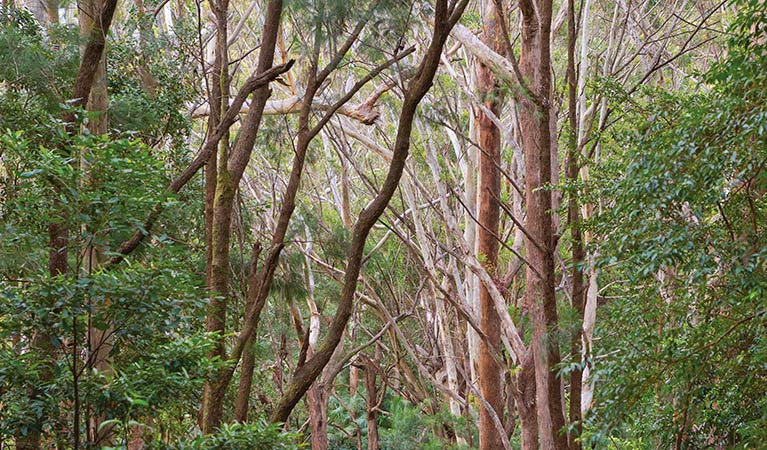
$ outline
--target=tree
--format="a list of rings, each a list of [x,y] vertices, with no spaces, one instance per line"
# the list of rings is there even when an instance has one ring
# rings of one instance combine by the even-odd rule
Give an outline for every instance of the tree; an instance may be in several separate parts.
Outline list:
[[[500,130],[483,111],[479,110],[476,114],[479,149],[478,223],[477,240],[477,257],[486,267],[491,277],[497,278],[499,217],[500,213],[500,171],[501,137]],[[496,449],[501,447],[500,435],[504,430],[498,428],[491,415],[503,417],[503,399],[501,381],[501,369],[496,360],[500,358],[500,320],[495,310],[494,300],[483,283],[479,286],[480,325],[487,339],[480,340],[479,357],[479,377],[480,392],[492,407],[492,413],[485,404],[480,409],[480,422],[479,427],[480,449]],[[502,52],[503,45],[501,25],[497,22],[504,16],[496,9],[502,6],[500,2],[487,2],[482,12],[483,24],[482,41],[496,52]],[[491,69],[480,63],[478,67],[478,85],[480,96],[485,106],[491,113],[498,115],[503,99],[499,84]]]

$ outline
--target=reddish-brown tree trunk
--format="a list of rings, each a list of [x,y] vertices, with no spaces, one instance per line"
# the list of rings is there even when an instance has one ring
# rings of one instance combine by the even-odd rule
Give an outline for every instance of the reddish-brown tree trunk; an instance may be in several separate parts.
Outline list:
[[[551,178],[551,64],[550,45],[552,0],[520,0],[519,4],[523,16],[522,41],[520,58],[521,82],[526,83],[531,95],[523,96],[520,119],[525,160],[526,198],[526,226],[527,232],[525,245],[527,261],[525,303],[531,313],[533,332],[532,346],[535,369],[538,425],[541,449],[567,449],[567,438],[563,432],[565,424],[561,392],[561,381],[555,370],[560,358],[556,336],[558,320],[555,293],[554,253],[555,249],[552,228],[552,194],[548,188]]]
[[[314,383],[307,392],[306,397],[306,401],[310,409],[311,450],[327,450],[329,446],[327,429],[328,425],[327,418],[327,394],[324,387],[321,383]]]
[[[534,450],[538,449],[538,427],[536,401],[535,367],[532,358],[532,352],[528,351],[525,360],[521,362],[521,370],[515,378],[515,384],[514,388],[515,396],[515,405],[519,415],[520,423],[522,450]]]
[[[500,161],[501,139],[500,130],[482,110],[477,108],[476,116],[478,135],[479,151],[478,228],[478,258],[491,276],[496,277],[499,244],[498,242],[500,183],[499,165]],[[479,391],[494,411],[489,411],[484,402],[479,412],[479,432],[480,450],[491,450],[502,448],[501,432],[492,417],[496,415],[502,419],[504,404],[501,373],[501,368],[496,361],[501,342],[500,327],[500,320],[496,311],[493,299],[487,287],[482,283],[479,290],[480,325],[487,339],[480,340],[478,364]],[[479,62],[477,71],[478,85],[482,102],[494,115],[498,116],[502,102],[502,95],[496,77],[490,68]],[[495,2],[488,1],[482,13],[483,23],[482,41],[495,51],[502,52],[503,43],[499,21],[500,15],[496,9]]]

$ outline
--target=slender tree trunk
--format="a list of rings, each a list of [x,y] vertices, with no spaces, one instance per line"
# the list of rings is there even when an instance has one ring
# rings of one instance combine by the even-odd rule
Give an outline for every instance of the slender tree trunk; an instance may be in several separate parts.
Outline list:
[[[567,437],[562,432],[565,425],[562,398],[561,380],[556,374],[555,368],[561,360],[556,340],[558,320],[555,295],[554,260],[555,244],[552,231],[552,193],[546,188],[551,179],[551,70],[550,39],[552,0],[519,0],[523,21],[520,67],[523,79],[532,94],[522,98],[521,126],[526,165],[526,194],[527,218],[525,223],[528,234],[525,245],[527,262],[525,302],[531,313],[533,332],[532,345],[535,369],[538,424],[541,448],[545,450],[567,448]]]
[[[582,328],[585,304],[584,297],[584,289],[583,266],[585,259],[580,221],[580,212],[577,189],[579,157],[577,109],[577,80],[575,65],[575,53],[576,37],[574,0],[568,0],[568,58],[567,69],[569,137],[568,135],[567,180],[570,185],[568,195],[568,219],[572,240],[571,298],[572,306],[576,310],[578,320],[571,337],[571,356],[577,363],[581,363],[581,352]],[[581,416],[582,390],[582,370],[579,365],[571,371],[570,378],[569,421],[575,428],[568,436],[570,450],[581,450],[582,446],[579,439],[582,432]]]
[[[378,450],[380,447],[378,429],[378,414],[377,410],[378,404],[378,393],[376,385],[376,366],[380,357],[380,348],[376,344],[375,359],[369,362],[365,368],[366,397],[367,411],[368,450]]]
[[[496,278],[499,245],[498,243],[500,183],[499,171],[501,140],[500,131],[490,118],[483,111],[478,109],[476,114],[479,148],[479,168],[480,172],[478,193],[479,217],[477,256],[492,277]],[[483,282],[479,287],[480,327],[488,339],[480,341],[479,352],[479,384],[480,392],[492,408],[497,416],[502,418],[504,405],[501,371],[494,355],[500,355],[500,320],[496,311],[494,301],[487,287]],[[478,69],[478,86],[483,104],[498,117],[502,102],[502,95],[496,78],[491,69],[479,62]],[[482,41],[496,51],[501,51],[503,43],[499,23],[499,15],[494,2],[488,0],[483,11],[483,28]],[[480,407],[479,422],[480,450],[491,450],[501,448],[502,444],[500,433],[493,420],[493,414],[484,405]]]
[[[255,364],[255,355],[253,351],[253,339],[251,338],[248,342],[243,352],[242,363],[240,371],[240,376],[234,410],[234,420],[241,423],[246,423],[248,414]],[[245,309],[246,311],[250,309],[254,306],[258,290],[258,258],[260,254],[261,248],[259,244],[254,244],[251,256],[251,260],[249,270]]]

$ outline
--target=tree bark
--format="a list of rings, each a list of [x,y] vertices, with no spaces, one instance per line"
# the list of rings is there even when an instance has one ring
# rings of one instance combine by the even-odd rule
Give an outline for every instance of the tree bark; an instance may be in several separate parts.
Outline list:
[[[555,294],[554,261],[555,243],[552,230],[552,193],[546,188],[551,179],[551,68],[550,37],[552,9],[552,0],[520,0],[519,4],[522,15],[522,41],[520,59],[521,83],[527,83],[531,96],[522,97],[521,127],[526,166],[525,170],[527,219],[525,225],[528,232],[525,244],[527,261],[525,303],[531,313],[533,332],[532,346],[535,369],[538,426],[541,448],[545,450],[567,448],[567,437],[562,432],[565,425],[561,389],[561,381],[554,369],[560,362],[560,354],[556,340],[558,320]]]
[[[206,239],[209,239],[206,259],[209,264],[206,268],[206,274],[210,296],[205,324],[207,332],[218,333],[217,344],[208,356],[225,359],[224,335],[226,322],[227,299],[229,295],[229,265],[231,226],[236,185],[227,172],[226,165],[229,153],[228,130],[219,141],[217,157],[210,158],[205,167],[206,177],[206,228],[209,223],[211,228],[206,230]],[[209,5],[216,19],[216,39],[214,63],[212,70],[210,104],[215,105],[214,116],[218,122],[225,112],[224,108],[228,105],[229,80],[228,71],[228,20],[229,0],[212,0]],[[221,421],[223,413],[223,399],[226,387],[222,388],[209,380],[204,386],[202,399],[201,426],[203,433],[212,433]],[[208,201],[212,192],[213,196],[212,206]]]
[[[46,16],[49,25],[56,25],[60,23],[59,16],[59,0],[46,0],[45,3]]]
[[[247,344],[246,348],[243,352],[242,363],[240,371],[240,376],[234,410],[234,418],[236,422],[245,423],[247,419],[255,365],[255,356],[252,349],[253,343],[252,337]],[[257,242],[253,247],[249,270],[245,309],[248,310],[255,304],[256,297],[258,290],[258,259],[261,249],[260,245]]]
[[[378,393],[376,385],[376,375],[378,360],[380,356],[380,348],[376,344],[375,357],[374,361],[369,361],[365,368],[366,399],[367,411],[368,450],[378,450],[380,447],[378,429]]]
[[[520,361],[521,370],[515,378],[515,384],[514,388],[515,398],[515,404],[520,420],[521,440],[522,450],[534,450],[538,449],[538,424],[537,417],[535,367],[532,358],[532,350],[530,350],[526,356],[524,361]]]
[[[309,406],[310,414],[311,446],[312,450],[327,450],[329,446],[327,429],[328,425],[327,412],[327,393],[322,385],[315,382],[307,392],[306,397],[306,401]]]
[[[479,147],[479,167],[480,171],[478,195],[479,218],[477,256],[492,278],[496,278],[499,245],[498,243],[500,183],[499,167],[500,163],[501,138],[500,131],[489,117],[481,109],[477,109],[476,118]],[[501,370],[496,360],[501,344],[500,321],[495,309],[494,300],[485,284],[481,283],[479,288],[480,326],[487,339],[480,340],[478,365],[479,385],[480,392],[497,416],[502,419],[504,405]],[[502,102],[502,96],[497,79],[492,70],[480,62],[477,70],[479,90],[482,102],[494,115],[498,116]],[[501,51],[503,43],[498,22],[500,16],[495,2],[487,1],[482,13],[483,25],[482,42],[497,51]],[[493,416],[484,403],[479,410],[479,437],[481,450],[491,450],[501,448],[501,432],[494,423]]]

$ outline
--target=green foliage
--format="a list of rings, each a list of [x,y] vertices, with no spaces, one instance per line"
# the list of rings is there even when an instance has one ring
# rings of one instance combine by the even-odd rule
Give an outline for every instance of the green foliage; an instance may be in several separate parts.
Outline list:
[[[602,309],[598,332],[600,353],[609,353],[612,357],[598,363],[597,384],[601,397],[594,414],[592,439],[621,438],[631,447],[648,448],[681,442],[693,448],[714,445],[751,447],[766,425],[763,400],[767,395],[767,346],[764,317],[767,288],[767,248],[764,240],[767,179],[762,168],[767,160],[767,48],[762,39],[767,7],[757,2],[744,2],[742,13],[734,25],[729,57],[712,68],[705,76],[706,84],[700,93],[686,95],[647,89],[648,101],[627,114],[624,131],[613,159],[604,167],[600,197],[610,205],[599,218],[596,230],[606,239],[600,250],[603,256],[603,282],[616,281],[605,294],[613,299]]]
[[[417,405],[413,405],[399,397],[391,397],[386,403],[386,408],[389,413],[381,423],[380,438],[382,450],[432,449],[430,450],[444,449],[460,450],[467,447],[458,445],[449,445],[436,435],[435,430],[439,428],[456,430],[465,428],[464,418],[454,417],[447,411],[432,415],[426,415]]]
[[[24,131],[0,134],[0,140],[6,149],[4,157],[10,170],[1,181],[6,197],[0,212],[5,220],[5,231],[10,235],[0,245],[39,247],[42,230],[50,220],[65,222],[71,230],[83,230],[72,236],[80,246],[87,244],[115,246],[132,234],[155,203],[163,202],[170,206],[174,200],[165,193],[164,187],[166,183],[163,164],[147,147],[135,140],[122,139],[114,140],[107,137],[84,134],[70,138],[64,135],[57,123],[50,128],[48,146],[36,146]],[[78,170],[78,166],[87,167],[87,171]],[[26,229],[26,233],[17,233],[20,228]],[[9,259],[8,264],[19,263]]]
[[[440,449],[461,450],[469,447],[448,444],[445,438],[438,435],[438,431],[444,433],[450,430],[466,430],[465,418],[452,416],[447,408],[439,410],[436,414],[426,414],[423,409],[424,405],[414,405],[398,396],[387,394],[381,409],[387,412],[378,416],[379,439],[382,450]],[[358,433],[364,445],[367,439],[368,428],[366,399],[361,395],[349,396],[337,391],[328,401],[328,420],[332,425],[328,431],[329,448],[336,450],[350,450],[358,448],[355,437]],[[476,429],[473,430],[476,439]]]
[[[195,86],[196,69],[194,55],[187,49],[194,48],[196,36],[191,32],[194,25],[189,18],[177,20],[172,34],[151,32],[152,14],[141,15],[134,12],[126,24],[124,32],[110,42],[108,66],[109,84],[109,106],[108,117],[110,129],[140,137],[145,143],[154,144],[165,138],[170,138],[172,152],[168,161],[177,164],[184,161],[183,154],[187,149],[187,140],[192,124],[186,114],[187,104],[199,96]]]
[[[132,424],[150,422],[160,430],[174,428],[184,435],[193,425],[182,417],[196,405],[203,380],[220,367],[222,362],[208,356],[215,340],[200,330],[206,302],[196,268],[196,259],[169,237],[181,230],[194,235],[199,220],[185,220],[184,226],[157,224],[148,252],[133,254],[144,261],[103,270],[99,266],[119,244],[140,228],[148,212],[160,202],[171,217],[188,215],[166,191],[170,166],[165,160],[167,153],[146,145],[145,141],[132,137],[95,136],[86,132],[70,135],[58,118],[67,108],[41,79],[31,72],[12,80],[0,80],[7,88],[0,93],[0,146],[3,160],[0,169],[0,254],[0,366],[0,439],[37,430],[69,430],[56,434],[56,440],[71,441],[71,421],[75,406],[83,414],[102,414],[119,435]],[[50,51],[52,36],[28,25],[22,13],[16,22],[2,22],[1,39],[14,39],[15,53],[2,53],[4,68],[26,62],[42,70],[58,70],[57,74],[67,78],[67,71],[55,65],[66,51]],[[69,275],[50,277],[47,266],[49,224],[58,222],[68,228]],[[99,331],[109,334],[111,360],[109,370],[99,372],[91,360],[95,344],[89,340]],[[92,115],[76,111],[77,127]],[[72,82],[64,77],[56,82],[66,86]],[[82,249],[94,248],[95,259]],[[4,78],[15,75],[4,71]],[[175,165],[184,161],[174,157]]]
[[[27,10],[0,8],[0,86],[5,85],[4,89],[0,90],[0,128],[12,127],[10,121],[21,117],[12,110],[27,110],[40,107],[52,112],[68,98],[69,92],[61,91],[62,87],[72,86],[79,62],[76,30],[57,26],[45,34]]]
[[[305,444],[299,444],[301,434],[282,431],[280,424],[271,424],[262,418],[245,424],[236,423],[223,425],[217,434],[206,436],[199,436],[193,440],[185,441],[170,447],[175,450],[293,450],[307,448]]]

